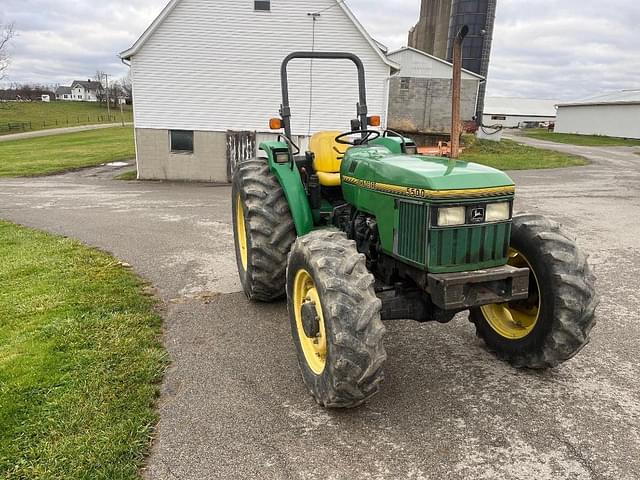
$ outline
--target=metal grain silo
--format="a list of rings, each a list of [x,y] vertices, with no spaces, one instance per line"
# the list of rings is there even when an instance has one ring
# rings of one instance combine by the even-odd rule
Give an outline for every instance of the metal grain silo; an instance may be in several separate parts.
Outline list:
[[[452,0],[447,52],[447,59],[451,62],[454,39],[464,24],[469,27],[469,33],[466,38],[463,47],[463,67],[486,78],[488,73],[497,0]],[[486,83],[480,85],[477,113],[478,121],[481,121],[484,102]]]

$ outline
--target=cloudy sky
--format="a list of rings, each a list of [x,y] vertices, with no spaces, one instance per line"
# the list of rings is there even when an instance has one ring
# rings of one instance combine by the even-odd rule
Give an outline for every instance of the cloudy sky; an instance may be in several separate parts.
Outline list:
[[[498,6],[488,90],[490,95],[541,98],[560,100],[581,98],[612,90],[640,88],[640,0],[498,0]],[[104,0],[100,2],[85,0],[67,0],[63,3],[51,0],[0,0],[0,22],[15,22],[18,34],[12,45],[12,62],[7,81],[69,84],[70,80],[91,77],[98,68],[120,78],[127,71],[115,54],[130,46],[169,0]],[[418,20],[420,0],[346,0],[348,4],[374,38],[393,48],[405,45],[408,29]]]

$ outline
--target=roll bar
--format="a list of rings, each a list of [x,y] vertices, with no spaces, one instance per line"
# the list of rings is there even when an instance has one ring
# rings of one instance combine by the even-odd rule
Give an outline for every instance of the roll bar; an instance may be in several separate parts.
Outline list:
[[[359,57],[351,53],[337,52],[306,52],[302,51],[292,53],[283,60],[281,68],[281,80],[283,101],[280,110],[280,115],[282,119],[285,135],[291,140],[291,110],[289,100],[289,91],[287,67],[290,62],[295,59],[344,59],[352,61],[356,65],[358,72],[359,96],[359,101],[357,105],[357,113],[362,129],[366,129],[368,110],[366,96],[365,69],[363,64]]]

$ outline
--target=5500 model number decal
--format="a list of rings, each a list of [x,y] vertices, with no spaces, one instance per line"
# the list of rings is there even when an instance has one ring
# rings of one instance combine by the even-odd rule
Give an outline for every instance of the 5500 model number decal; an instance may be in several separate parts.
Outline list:
[[[420,198],[424,199],[431,198],[480,197],[509,195],[515,192],[515,186],[508,186],[473,189],[445,190],[430,190],[412,187],[406,187],[369,181],[347,176],[344,176],[342,180],[346,183],[368,189],[388,193],[415,198]]]

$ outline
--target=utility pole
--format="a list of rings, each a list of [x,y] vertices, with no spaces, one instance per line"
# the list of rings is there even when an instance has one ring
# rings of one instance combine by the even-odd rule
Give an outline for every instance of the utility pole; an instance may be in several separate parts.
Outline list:
[[[108,113],[108,118],[110,122],[110,106],[109,91],[109,87],[108,78],[110,75],[105,73],[104,75],[106,80],[106,98]]]

